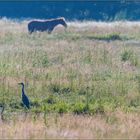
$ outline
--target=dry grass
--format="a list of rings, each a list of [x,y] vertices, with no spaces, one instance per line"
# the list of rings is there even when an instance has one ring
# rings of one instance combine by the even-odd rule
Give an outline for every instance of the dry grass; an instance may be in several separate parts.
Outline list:
[[[122,112],[118,111],[114,112],[116,113],[108,113],[105,115],[84,116],[80,115],[81,116],[66,114],[61,116],[57,115],[48,115],[46,119],[47,121],[46,126],[45,124],[42,115],[38,116],[36,120],[33,121],[33,115],[26,116],[26,118],[22,116],[18,117],[17,116],[11,121],[6,123],[2,122],[1,121],[0,134],[0,138],[3,139],[35,139],[47,139],[45,138],[53,139],[51,138],[58,139],[63,139],[61,138],[70,139],[83,139],[110,138],[118,138],[132,139],[136,138],[139,139],[140,137],[139,129],[140,127],[140,120],[139,113],[135,113],[131,114],[131,113],[126,114]]]

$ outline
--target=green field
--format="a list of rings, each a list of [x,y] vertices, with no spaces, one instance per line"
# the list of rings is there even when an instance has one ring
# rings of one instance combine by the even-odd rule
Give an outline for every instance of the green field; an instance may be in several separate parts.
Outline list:
[[[79,115],[80,119],[86,121],[82,115],[86,115],[100,120],[104,116],[104,122],[114,124],[116,122],[116,115],[118,111],[125,115],[129,122],[129,116],[133,121],[133,114],[138,116],[140,112],[140,33],[140,22],[115,22],[111,23],[95,22],[85,22],[81,23],[75,22],[69,22],[66,31],[62,26],[58,26],[51,34],[36,32],[29,36],[27,29],[28,20],[20,22],[3,19],[0,22],[1,29],[0,30],[0,104],[5,106],[3,117],[5,121],[14,120],[13,118],[20,114],[27,112],[27,114],[31,114],[32,121],[40,119],[42,113],[45,126],[49,123],[47,118],[49,114],[54,114],[54,123],[57,115],[68,114]],[[25,110],[21,102],[21,87],[17,84],[20,82],[25,82],[25,90],[30,100],[31,107],[30,110]],[[89,135],[92,138],[109,137],[113,137],[112,132],[105,134],[99,131],[97,135]],[[128,138],[130,133],[125,132],[122,136],[119,129],[113,132],[115,138],[116,136]],[[129,136],[139,138],[140,136],[137,130]],[[66,138],[70,137],[69,135],[61,136],[56,134],[51,137],[66,137]],[[137,127],[139,129],[139,120],[136,116]],[[83,137],[89,137],[87,132],[87,136],[83,134]],[[50,136],[49,134],[42,136],[45,137]],[[74,136],[79,138],[78,134]],[[34,136],[28,138],[34,138]],[[102,117],[97,117],[98,115]],[[120,118],[118,120],[119,123]]]

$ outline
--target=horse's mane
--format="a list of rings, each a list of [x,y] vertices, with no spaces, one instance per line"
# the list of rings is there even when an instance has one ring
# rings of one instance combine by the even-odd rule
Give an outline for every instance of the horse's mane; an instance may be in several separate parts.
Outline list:
[[[43,20],[31,20],[34,21],[39,21],[43,22],[50,21],[60,20],[64,20],[65,22],[65,18],[63,17],[57,17],[59,18],[55,18]]]

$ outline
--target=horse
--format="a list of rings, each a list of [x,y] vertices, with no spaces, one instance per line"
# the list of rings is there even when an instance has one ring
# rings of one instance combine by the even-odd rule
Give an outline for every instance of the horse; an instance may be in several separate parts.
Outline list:
[[[49,33],[51,33],[56,26],[60,24],[64,26],[66,29],[67,25],[67,24],[64,17],[59,18],[46,20],[34,20],[28,23],[28,30],[30,34],[33,32],[38,31],[42,32],[47,31]]]

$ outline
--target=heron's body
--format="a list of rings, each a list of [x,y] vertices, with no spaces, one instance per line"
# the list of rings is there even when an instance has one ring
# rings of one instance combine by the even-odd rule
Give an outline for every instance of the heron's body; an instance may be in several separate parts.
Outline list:
[[[22,85],[22,101],[25,106],[26,106],[29,110],[30,106],[29,100],[24,91],[24,84],[22,83],[18,83]]]
[[[0,110],[0,117],[3,122],[5,120],[3,114],[5,108],[4,105],[0,105],[1,110],[0,108],[1,112]]]

